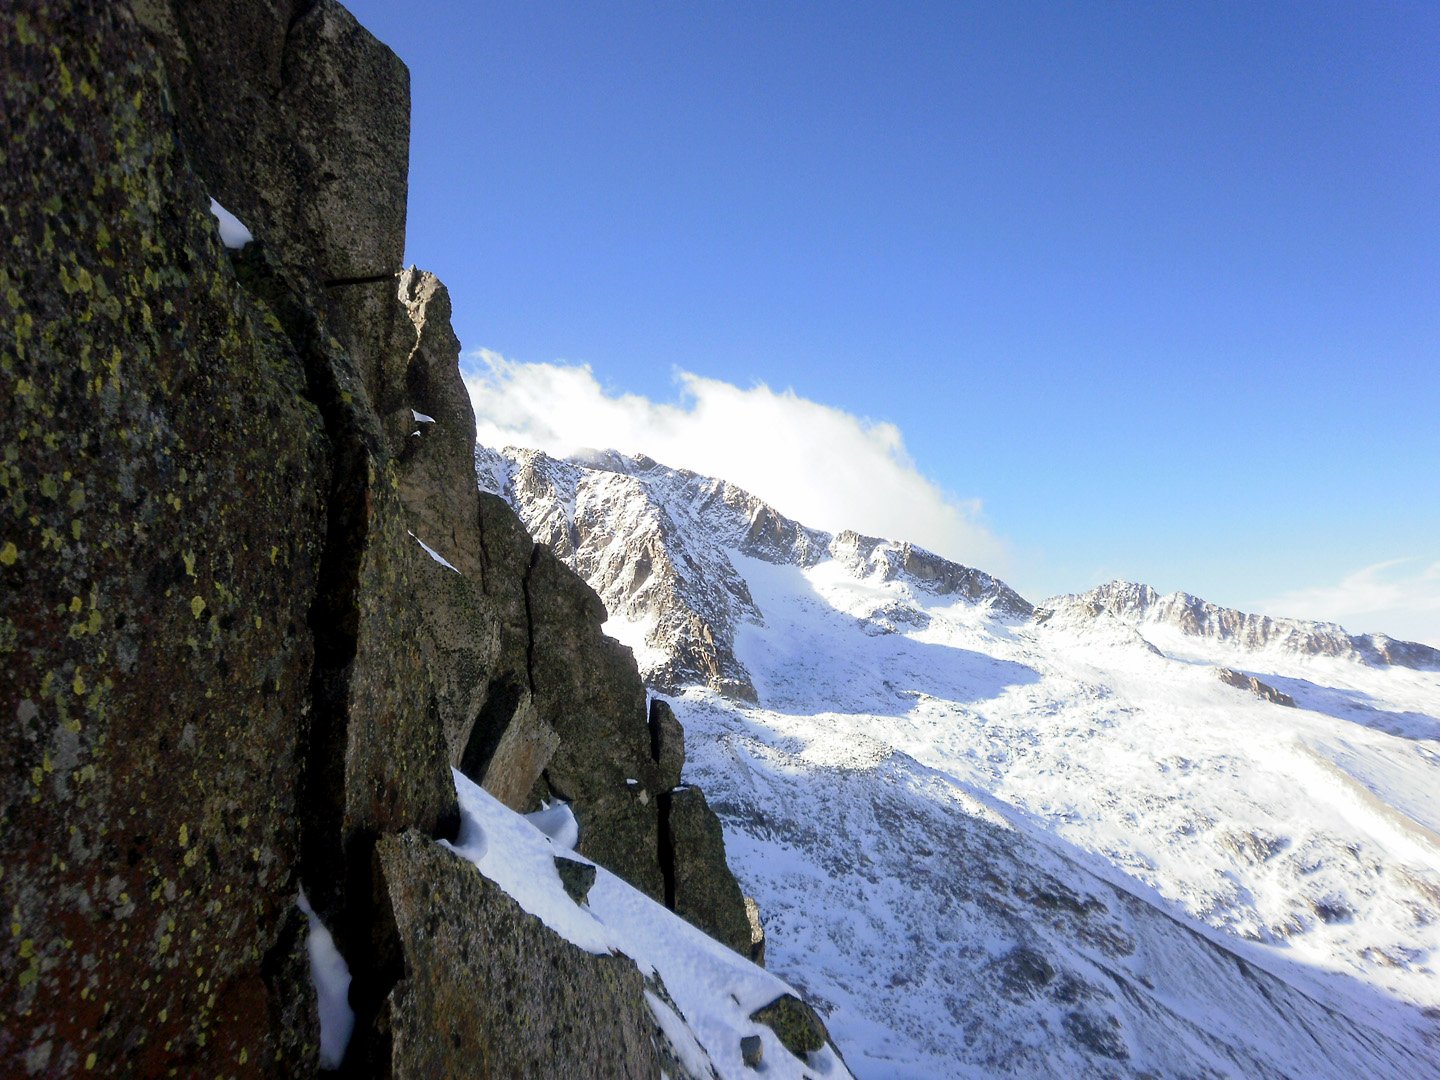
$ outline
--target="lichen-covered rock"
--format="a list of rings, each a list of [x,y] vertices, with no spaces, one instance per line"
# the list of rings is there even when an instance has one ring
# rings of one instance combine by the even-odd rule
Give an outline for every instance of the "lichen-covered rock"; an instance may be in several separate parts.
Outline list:
[[[308,398],[305,364],[273,317],[238,286],[199,185],[178,149],[159,63],[123,6],[97,0],[14,0],[0,14],[0,210],[6,247],[0,269],[0,623],[0,901],[12,924],[14,956],[0,1001],[0,1058],[9,1068],[63,1075],[86,1070],[156,1076],[203,1061],[224,1072],[292,1072],[316,1034],[307,985],[296,977],[294,911],[313,649],[307,618],[320,573],[330,466],[322,416]]]
[[[391,996],[392,1070],[396,1079],[443,1077],[659,1077],[659,1064],[652,1038],[654,1023],[644,1002],[644,980],[633,962],[621,956],[593,956],[559,937],[460,857],[414,833],[383,838],[379,850],[384,881],[404,951],[404,977]]]
[[[751,1019],[772,1029],[782,1044],[793,1054],[803,1059],[806,1054],[820,1049],[830,1042],[829,1034],[820,1018],[809,1005],[792,995],[785,994],[751,1014]]]
[[[742,955],[750,956],[753,934],[743,895],[726,862],[722,827],[718,819],[708,806],[699,787],[681,787],[664,797],[669,806],[661,811],[669,836],[673,862],[673,909],[685,919]]]

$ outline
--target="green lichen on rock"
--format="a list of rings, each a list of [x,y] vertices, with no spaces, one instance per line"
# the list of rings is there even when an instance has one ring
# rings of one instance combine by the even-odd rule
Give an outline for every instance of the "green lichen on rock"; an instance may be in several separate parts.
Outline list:
[[[575,1074],[655,1075],[636,970],[624,960],[576,955],[471,868],[425,839],[446,834],[458,818],[448,765],[465,763],[518,808],[536,788],[575,800],[582,850],[658,898],[666,892],[658,796],[678,781],[684,746],[672,721],[655,750],[634,657],[601,633],[606,613],[592,590],[528,535],[508,507],[473,490],[473,423],[443,285],[423,272],[402,273],[409,74],[333,0],[15,0],[0,12],[0,111],[10,121],[0,146],[0,394],[0,718],[0,903],[10,917],[13,977],[0,992],[0,1059],[48,1074],[297,1075],[314,1067],[318,1028],[295,895],[301,881],[350,961],[358,1023],[347,1070],[397,1075],[566,1065]],[[257,239],[238,252],[222,248],[207,203],[212,194],[249,224]],[[507,1020],[476,1006],[487,994],[520,1010],[519,1043],[496,1042]],[[694,831],[708,853],[720,827],[702,803]],[[545,1012],[519,1002],[521,985],[558,995]],[[411,442],[412,408],[437,422]],[[453,570],[429,558],[417,536],[453,557]]]
[[[821,1049],[830,1041],[824,1025],[812,1008],[795,996],[786,994],[751,1014],[751,1019],[770,1028],[781,1042],[792,1054],[802,1058],[808,1053]]]
[[[0,1019],[0,1058],[40,1062],[52,1074],[95,1069],[158,1075],[200,1056],[222,1068],[267,1061],[311,1040],[308,1028],[282,1037],[271,1022],[277,1012],[308,1026],[304,984],[267,985],[261,966],[283,934],[299,852],[297,760],[305,727],[312,650],[304,621],[323,537],[324,439],[298,356],[236,282],[199,186],[179,146],[159,61],[121,5],[19,0],[1,16],[0,107],[9,119],[0,179],[6,243],[0,291],[0,385],[9,404],[0,419],[0,536],[13,558],[0,559],[0,606],[9,635],[0,705],[5,724],[0,784],[0,895],[29,951],[21,979],[7,984]],[[276,562],[254,558],[276,548]]]

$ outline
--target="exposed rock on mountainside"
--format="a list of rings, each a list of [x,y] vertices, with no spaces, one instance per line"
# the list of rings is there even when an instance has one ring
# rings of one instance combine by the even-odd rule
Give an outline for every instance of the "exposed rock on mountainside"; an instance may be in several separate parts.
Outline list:
[[[951,562],[908,543],[891,542],[846,531],[834,536],[796,523],[751,494],[727,482],[607,450],[562,462],[539,451],[508,448],[502,452],[482,447],[475,451],[481,487],[509,500],[532,533],[593,586],[614,618],[643,626],[642,639],[634,642],[648,684],[666,693],[696,681],[739,700],[756,700],[752,677],[735,655],[736,634],[743,624],[764,622],[732,554],[783,566],[810,567],[832,559],[854,577],[880,581],[903,580],[928,594],[965,600],[1005,617],[1028,618],[1033,608],[1005,584],[983,572]],[[877,633],[895,630],[880,610],[869,620]]]
[[[1090,613],[1107,612],[1133,625],[1166,627],[1188,636],[1203,637],[1245,649],[1275,648],[1303,655],[1330,656],[1375,664],[1430,670],[1440,669],[1440,651],[1424,644],[1397,640],[1383,634],[1352,635],[1336,624],[1252,614],[1225,608],[1183,592],[1162,595],[1148,585],[1113,580],[1081,594],[1051,598],[1043,603],[1047,609],[1061,608]]]
[[[686,845],[662,832],[656,795],[678,781],[677,740],[655,755],[644,687],[629,652],[601,634],[604,606],[494,498],[474,492],[472,412],[459,379],[447,294],[432,274],[401,270],[409,110],[406,68],[335,2],[16,1],[0,13],[0,110],[7,118],[0,187],[9,254],[0,264],[0,386],[8,406],[0,415],[0,714],[6,718],[0,779],[0,889],[20,959],[0,1005],[0,1059],[31,1073],[296,1075],[314,1066],[318,1026],[296,897],[301,884],[349,963],[356,1025],[345,1067],[358,1076],[477,1072],[462,1043],[502,1072],[547,1053],[548,1030],[582,1032],[565,1049],[575,1073],[655,1075],[653,1026],[633,964],[576,955],[432,845],[458,822],[453,763],[520,809],[542,794],[574,800],[581,850],[658,898]],[[460,1010],[480,1001],[529,1000],[532,1034],[498,1049],[490,1020]],[[239,215],[256,239],[235,252],[221,247],[207,195]],[[501,925],[550,958],[544,965],[505,955],[486,935]],[[435,897],[483,906],[468,924]]]
[[[557,936],[464,860],[413,833],[381,840],[380,860],[411,972],[396,1000],[392,1015],[399,1077],[427,1078],[448,1075],[499,1077],[578,1077],[596,1074],[596,1063],[604,1063],[603,1075],[636,1080],[658,1075],[659,1064],[651,1037],[652,1022],[643,1000],[644,980],[634,964],[619,956],[594,956]]]
[[[1247,675],[1229,668],[1218,668],[1217,675],[1221,681],[1238,689],[1246,690],[1267,701],[1289,707],[1296,707],[1294,699],[1252,675]]]

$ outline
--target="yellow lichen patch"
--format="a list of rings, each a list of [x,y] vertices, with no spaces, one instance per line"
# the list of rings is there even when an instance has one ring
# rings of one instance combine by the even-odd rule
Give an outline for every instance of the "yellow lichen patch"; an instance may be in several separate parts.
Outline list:
[[[78,696],[83,696],[86,689],[86,685],[81,672],[77,670],[72,683],[72,690]]]
[[[193,596],[190,602],[190,607],[193,617],[199,619],[205,608],[205,603],[202,597],[198,596]]]
[[[0,546],[0,565],[9,566],[14,565],[18,558],[18,550],[13,541],[8,541],[2,546]]]
[[[182,823],[179,827],[178,838],[180,847],[188,847],[189,839],[189,835],[188,824]]]

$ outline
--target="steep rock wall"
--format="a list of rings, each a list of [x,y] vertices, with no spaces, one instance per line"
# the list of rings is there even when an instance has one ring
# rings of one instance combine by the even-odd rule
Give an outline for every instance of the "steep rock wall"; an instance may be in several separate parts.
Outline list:
[[[0,997],[0,1058],[30,1073],[294,1075],[314,1067],[318,1028],[295,899],[302,884],[350,963],[358,1022],[345,1070],[358,1076],[470,1070],[441,1031],[416,1023],[415,995],[457,1001],[445,978],[529,977],[501,956],[476,965],[435,959],[404,913],[425,909],[431,889],[484,893],[470,869],[427,858],[414,844],[450,833],[456,812],[448,765],[462,766],[516,808],[553,795],[574,799],[584,851],[659,898],[673,857],[656,806],[679,768],[658,763],[634,658],[599,631],[606,614],[592,591],[531,538],[503,502],[474,492],[473,428],[443,287],[429,274],[402,271],[409,79],[403,65],[334,2],[19,0],[0,14],[1,212],[8,252],[0,265],[0,388],[11,407],[0,413],[0,709],[5,725],[0,781],[0,899],[11,919],[16,977]],[[641,1009],[632,977],[613,977],[629,1023],[622,1047],[597,1038],[579,1052],[596,1074],[622,1059],[653,1075],[653,1058],[632,1045]],[[500,902],[482,931],[452,926],[459,950],[486,953],[489,934],[547,935]],[[239,214],[258,238],[237,253],[220,247],[206,196]],[[588,968],[555,946],[562,979],[589,986]],[[576,1019],[565,1000],[540,998],[557,1023]]]

